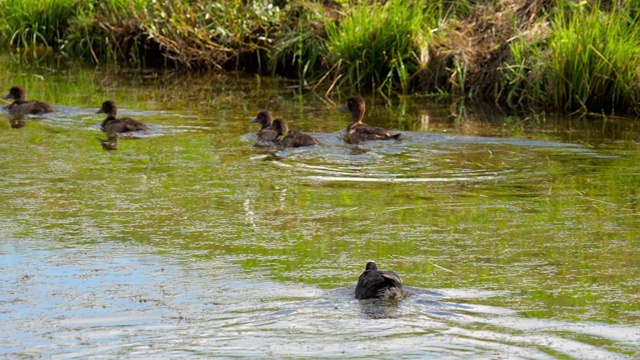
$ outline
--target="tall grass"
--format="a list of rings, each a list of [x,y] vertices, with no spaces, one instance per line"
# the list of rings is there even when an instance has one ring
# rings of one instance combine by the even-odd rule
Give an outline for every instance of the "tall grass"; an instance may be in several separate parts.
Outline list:
[[[334,16],[321,4],[310,2],[301,2],[285,6],[284,19],[272,47],[270,58],[270,66],[273,73],[282,74],[289,77],[297,77],[300,81],[301,85],[305,86],[316,82],[328,69],[328,64],[326,60],[330,56],[326,41],[326,34],[323,21]]]
[[[28,47],[41,45],[54,46],[64,38],[69,19],[73,17],[78,6],[83,3],[75,0],[5,0],[0,3],[0,35],[7,40],[11,45],[19,47]]]
[[[334,69],[339,86],[347,85],[352,86],[359,92],[372,88],[386,94],[398,89],[404,93],[411,91],[412,77],[424,64],[424,54],[428,33],[423,30],[430,21],[421,2],[408,0],[388,1],[385,5],[366,2],[353,6],[348,14],[341,19],[339,23],[327,22],[325,26]]]
[[[551,18],[552,29],[549,36],[542,42],[531,42],[519,41],[512,43],[513,63],[505,67],[504,76],[506,103],[510,106],[528,106],[550,108],[563,111],[635,113],[639,113],[640,89],[640,24],[626,12],[620,11],[614,5],[609,12],[602,10],[600,3],[589,5],[585,3],[578,6],[561,6],[568,4],[563,2],[555,11]]]

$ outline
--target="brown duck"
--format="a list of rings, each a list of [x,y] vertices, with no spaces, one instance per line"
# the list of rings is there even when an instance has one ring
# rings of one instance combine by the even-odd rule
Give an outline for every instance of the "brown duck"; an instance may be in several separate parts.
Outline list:
[[[272,142],[277,140],[278,135],[275,130],[268,128],[273,124],[273,119],[272,114],[268,111],[260,111],[255,118],[251,119],[251,123],[257,123],[261,125],[261,127],[257,134],[258,138],[261,140],[268,141]]]
[[[374,262],[367,262],[365,271],[360,276],[355,291],[355,299],[363,299],[378,298],[384,300],[396,300],[402,298],[404,295],[403,284],[401,277],[396,273],[392,271],[380,271]]]
[[[9,94],[2,98],[5,99],[12,99],[15,101],[6,107],[9,114],[16,115],[41,115],[46,113],[55,112],[54,108],[50,104],[35,100],[26,100],[26,92],[23,87],[15,86],[10,89]]]
[[[118,113],[118,109],[114,101],[105,101],[100,109],[96,113],[107,113],[107,118],[101,122],[101,130],[107,133],[121,133],[142,130],[148,130],[147,125],[137,120],[130,118],[117,118]]]
[[[318,140],[314,137],[296,130],[290,130],[287,121],[283,119],[280,118],[273,120],[272,125],[268,129],[276,131],[277,135],[277,142],[285,147],[299,147],[317,145],[319,144]]]
[[[352,115],[352,119],[347,128],[346,138],[347,142],[355,144],[369,140],[381,140],[394,139],[399,140],[402,134],[393,134],[383,128],[368,125],[363,122],[366,107],[364,99],[358,96],[355,96],[348,98],[347,103],[337,108],[340,110],[349,110]]]

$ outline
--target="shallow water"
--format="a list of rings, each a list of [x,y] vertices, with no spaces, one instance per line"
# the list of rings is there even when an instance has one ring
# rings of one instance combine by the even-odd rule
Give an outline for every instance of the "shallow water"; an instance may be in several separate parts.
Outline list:
[[[41,358],[303,357],[462,358],[631,358],[640,357],[640,223],[639,216],[640,154],[638,122],[631,119],[560,119],[546,115],[529,118],[508,118],[494,110],[453,108],[413,97],[389,104],[382,99],[368,98],[367,122],[403,132],[404,140],[348,145],[340,139],[349,114],[334,110],[340,99],[326,99],[315,93],[296,94],[285,81],[236,75],[130,72],[107,68],[87,69],[76,64],[26,61],[3,56],[0,82],[5,90],[16,83],[27,87],[28,97],[53,102],[59,112],[42,118],[28,118],[22,128],[13,128],[6,113],[0,123],[0,274],[0,357]],[[411,295],[395,306],[352,299],[355,281],[369,259],[402,275]],[[264,107],[288,119],[292,125],[317,136],[323,145],[311,148],[281,149],[255,147],[257,126],[248,121]],[[118,141],[117,151],[103,151],[98,124],[104,115],[94,114],[105,99],[116,100],[122,114],[147,122],[151,131]]]

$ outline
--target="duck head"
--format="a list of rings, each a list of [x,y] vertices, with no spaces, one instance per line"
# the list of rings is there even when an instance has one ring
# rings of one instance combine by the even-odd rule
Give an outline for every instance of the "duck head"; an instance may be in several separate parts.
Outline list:
[[[339,110],[349,110],[352,115],[352,123],[354,123],[362,120],[364,116],[365,110],[366,112],[366,107],[364,99],[358,96],[353,96],[348,98],[346,103],[338,107]]]
[[[26,92],[23,87],[15,86],[10,89],[9,94],[2,98],[5,99],[13,99],[17,101],[24,101],[26,97]]]
[[[114,101],[108,100],[110,101],[107,101],[103,102],[101,108],[95,113],[106,113],[109,119],[114,119],[117,117],[118,109]]]
[[[269,111],[260,111],[257,115],[256,117],[251,120],[251,123],[257,123],[261,125],[261,128],[265,128],[270,127],[273,121],[273,117]]]

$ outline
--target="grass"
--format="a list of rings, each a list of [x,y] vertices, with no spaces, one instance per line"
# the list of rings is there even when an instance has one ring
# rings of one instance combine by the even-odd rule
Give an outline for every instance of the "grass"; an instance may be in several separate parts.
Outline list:
[[[391,0],[384,2],[358,0],[308,1],[232,0],[221,2],[202,0],[109,0],[97,3],[72,0],[6,0],[0,3],[0,42],[19,48],[54,48],[68,56],[95,63],[110,62],[138,66],[170,66],[268,73],[299,79],[300,88],[323,88],[327,94],[337,90],[362,93],[375,91],[387,96],[416,93],[442,98],[492,102],[515,111],[553,110],[566,112],[640,114],[640,40],[639,0],[622,1],[516,0],[490,0],[453,2],[417,0]]]
[[[640,30],[638,21],[623,11],[617,11],[615,5],[611,11],[603,11],[601,4],[589,5],[585,3],[578,5],[556,7],[554,14],[550,18],[548,35],[535,41],[527,41],[524,37],[511,44],[513,62],[505,67],[503,78],[505,90],[503,101],[511,108],[527,106],[537,108],[543,107],[568,112],[629,113],[638,113],[638,104],[640,93]]]
[[[424,29],[425,25],[434,21],[426,16],[427,12],[422,3],[405,0],[389,2],[382,6],[365,2],[351,8],[350,12],[337,23],[327,21],[326,26],[329,48],[332,55],[333,70],[339,87],[345,84],[355,87],[358,92],[362,92],[366,89],[375,89],[387,95],[398,88],[402,93],[408,93],[412,86],[412,77],[425,65],[424,54],[428,33]]]
[[[258,72],[267,70],[260,51],[273,42],[272,35],[276,30],[273,25],[280,22],[280,9],[263,0],[249,1],[231,0],[224,2],[213,2],[205,0],[197,0],[188,2],[180,0],[154,2],[142,21],[150,37],[159,43],[163,51],[163,55],[188,67],[206,67],[224,69],[245,69]]]
[[[0,33],[3,39],[7,39],[9,44],[18,47],[27,47],[41,45],[56,47],[65,35],[69,20],[72,18],[78,4],[76,0],[4,0],[0,5]]]
[[[309,2],[301,2],[288,5],[286,9],[282,25],[271,50],[270,59],[270,67],[273,74],[280,74],[290,77],[298,78],[302,86],[306,86],[317,81],[330,68],[327,60],[330,55],[327,45],[326,34],[323,22],[333,14],[320,4]]]

